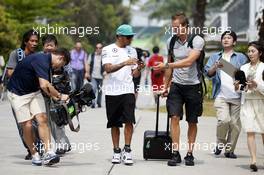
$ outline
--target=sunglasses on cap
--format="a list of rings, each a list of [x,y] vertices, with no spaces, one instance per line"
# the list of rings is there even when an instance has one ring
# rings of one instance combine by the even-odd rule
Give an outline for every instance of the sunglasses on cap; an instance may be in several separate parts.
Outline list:
[[[133,35],[121,35],[124,37],[128,39],[131,39],[135,36]]]

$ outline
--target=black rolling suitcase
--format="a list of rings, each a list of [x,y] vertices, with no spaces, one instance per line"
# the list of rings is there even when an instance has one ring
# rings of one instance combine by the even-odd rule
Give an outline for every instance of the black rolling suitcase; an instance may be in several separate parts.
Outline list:
[[[170,159],[172,154],[172,140],[169,134],[169,117],[167,117],[167,127],[166,131],[158,131],[159,121],[159,99],[160,95],[158,95],[157,103],[156,122],[156,130],[154,131],[148,130],[144,132],[144,138],[143,153],[143,157],[145,160],[152,159]]]

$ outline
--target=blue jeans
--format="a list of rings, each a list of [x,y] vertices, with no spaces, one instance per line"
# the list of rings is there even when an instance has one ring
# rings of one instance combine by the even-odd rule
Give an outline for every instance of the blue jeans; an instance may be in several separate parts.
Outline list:
[[[79,90],[80,90],[83,85],[84,79],[84,70],[80,70],[72,69],[71,76],[71,85],[72,91]]]
[[[104,80],[100,79],[92,78],[91,81],[93,88],[93,90],[96,96],[97,102],[98,107],[101,107],[102,91],[102,81]],[[95,105],[95,100],[93,100],[93,105]]]

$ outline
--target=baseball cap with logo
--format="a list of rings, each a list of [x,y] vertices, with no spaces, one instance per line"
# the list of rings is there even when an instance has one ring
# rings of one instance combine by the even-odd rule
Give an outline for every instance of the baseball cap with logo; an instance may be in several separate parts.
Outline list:
[[[124,25],[121,25],[117,28],[116,33],[116,35],[129,36],[137,34],[133,32],[132,26],[131,26],[127,24],[122,24]]]

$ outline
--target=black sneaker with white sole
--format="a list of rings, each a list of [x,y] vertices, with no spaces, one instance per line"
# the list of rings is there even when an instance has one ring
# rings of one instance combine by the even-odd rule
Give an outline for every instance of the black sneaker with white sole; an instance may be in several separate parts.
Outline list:
[[[188,152],[184,159],[185,161],[185,165],[188,166],[194,166],[194,158],[192,154],[193,153]]]
[[[175,166],[178,164],[176,163],[181,163],[182,162],[180,153],[177,151],[173,153],[172,156],[172,157],[167,163],[168,166]]]

